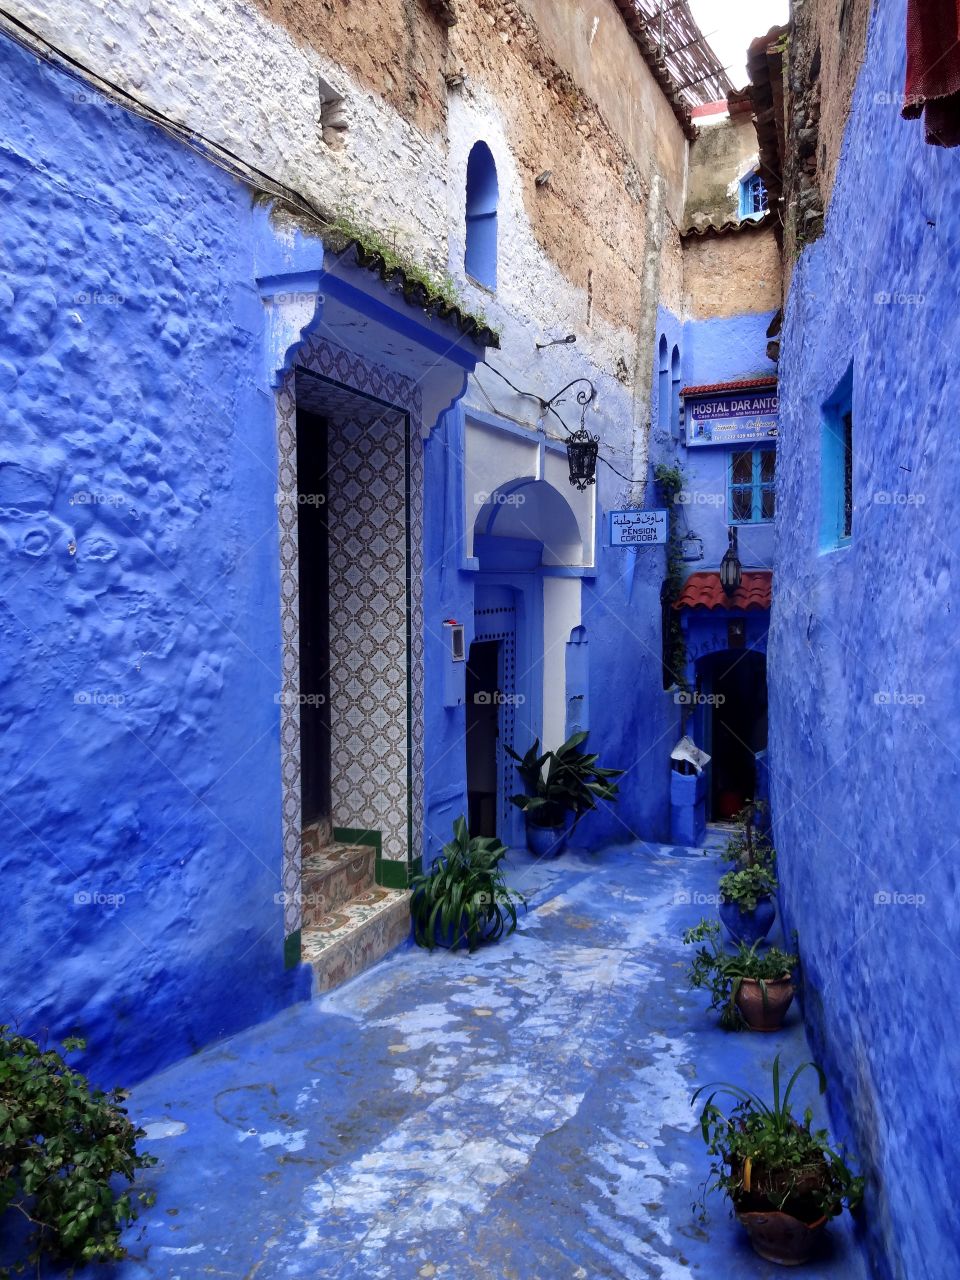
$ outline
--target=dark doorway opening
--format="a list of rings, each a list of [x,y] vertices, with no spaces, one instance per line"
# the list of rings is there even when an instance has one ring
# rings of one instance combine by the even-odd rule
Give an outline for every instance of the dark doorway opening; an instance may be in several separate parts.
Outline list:
[[[466,737],[468,812],[468,824],[471,836],[497,836],[498,786],[499,692],[500,640],[476,641],[470,646],[466,672]]]
[[[704,713],[710,723],[707,749],[712,758],[711,767],[710,816],[716,820],[730,820],[743,808],[747,801],[758,798],[757,754],[766,750],[767,742],[767,692],[765,655],[747,650],[724,651],[701,660],[698,671],[701,695],[706,698]]]
[[[328,430],[325,419],[300,408],[297,413],[297,473],[299,592],[299,674],[302,826],[329,820],[331,812],[331,780],[329,571],[329,547],[327,509]]]

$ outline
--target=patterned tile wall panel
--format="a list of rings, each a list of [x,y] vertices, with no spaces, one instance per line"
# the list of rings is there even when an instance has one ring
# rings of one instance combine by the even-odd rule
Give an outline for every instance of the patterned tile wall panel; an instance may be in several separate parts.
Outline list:
[[[305,342],[295,363],[339,385],[290,371],[277,393],[280,494],[296,493],[296,399],[330,421],[329,491],[331,614],[331,700],[334,822],[337,826],[373,828],[383,833],[383,857],[400,861],[420,855],[423,823],[423,450],[419,388],[412,381],[314,337]],[[285,933],[300,929],[300,790],[298,565],[296,503],[280,502],[282,639],[281,745],[283,786]],[[405,616],[409,607],[411,626],[408,651]],[[374,397],[386,405],[375,405],[362,396]]]

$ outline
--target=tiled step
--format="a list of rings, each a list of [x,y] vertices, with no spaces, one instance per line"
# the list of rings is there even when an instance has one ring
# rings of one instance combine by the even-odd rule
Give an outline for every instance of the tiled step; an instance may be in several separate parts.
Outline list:
[[[370,847],[331,843],[319,848],[310,848],[305,840],[301,857],[302,922],[304,927],[310,926],[375,885],[375,850]]]
[[[408,938],[411,926],[409,900],[409,892],[375,886],[359,894],[330,913],[303,927],[302,938],[302,959],[314,969],[317,993],[328,991],[368,968]]]

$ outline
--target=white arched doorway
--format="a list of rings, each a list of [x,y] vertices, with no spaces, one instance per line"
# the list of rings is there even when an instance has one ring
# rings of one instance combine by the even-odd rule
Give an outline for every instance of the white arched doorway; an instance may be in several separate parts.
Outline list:
[[[505,749],[508,745],[521,754],[538,738],[544,749],[557,747],[566,737],[569,712],[568,673],[569,641],[574,630],[581,640],[581,578],[584,562],[584,545],[576,515],[564,495],[548,481],[527,476],[514,478],[490,493],[477,514],[472,533],[476,573],[474,589],[474,627],[468,656],[466,734],[468,804],[472,829],[477,834],[497,834],[509,844],[523,842],[522,815],[508,800],[520,787],[514,765]],[[582,685],[583,673],[578,664],[576,679]]]

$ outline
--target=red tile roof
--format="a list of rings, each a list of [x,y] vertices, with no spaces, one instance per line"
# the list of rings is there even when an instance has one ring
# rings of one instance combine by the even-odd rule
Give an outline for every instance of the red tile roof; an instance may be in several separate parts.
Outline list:
[[[742,379],[720,383],[699,385],[682,388],[680,392],[681,396],[718,394],[731,391],[770,387],[777,386],[777,375],[764,375],[764,376],[746,379]]]
[[[725,113],[729,106],[726,98],[700,104],[692,108],[691,115],[693,119]]]
[[[718,571],[704,571],[692,573],[687,580],[680,595],[673,605],[674,609],[736,609],[745,610],[770,608],[772,592],[772,571],[766,570],[757,571],[743,570],[740,588],[731,598],[724,594]]]

